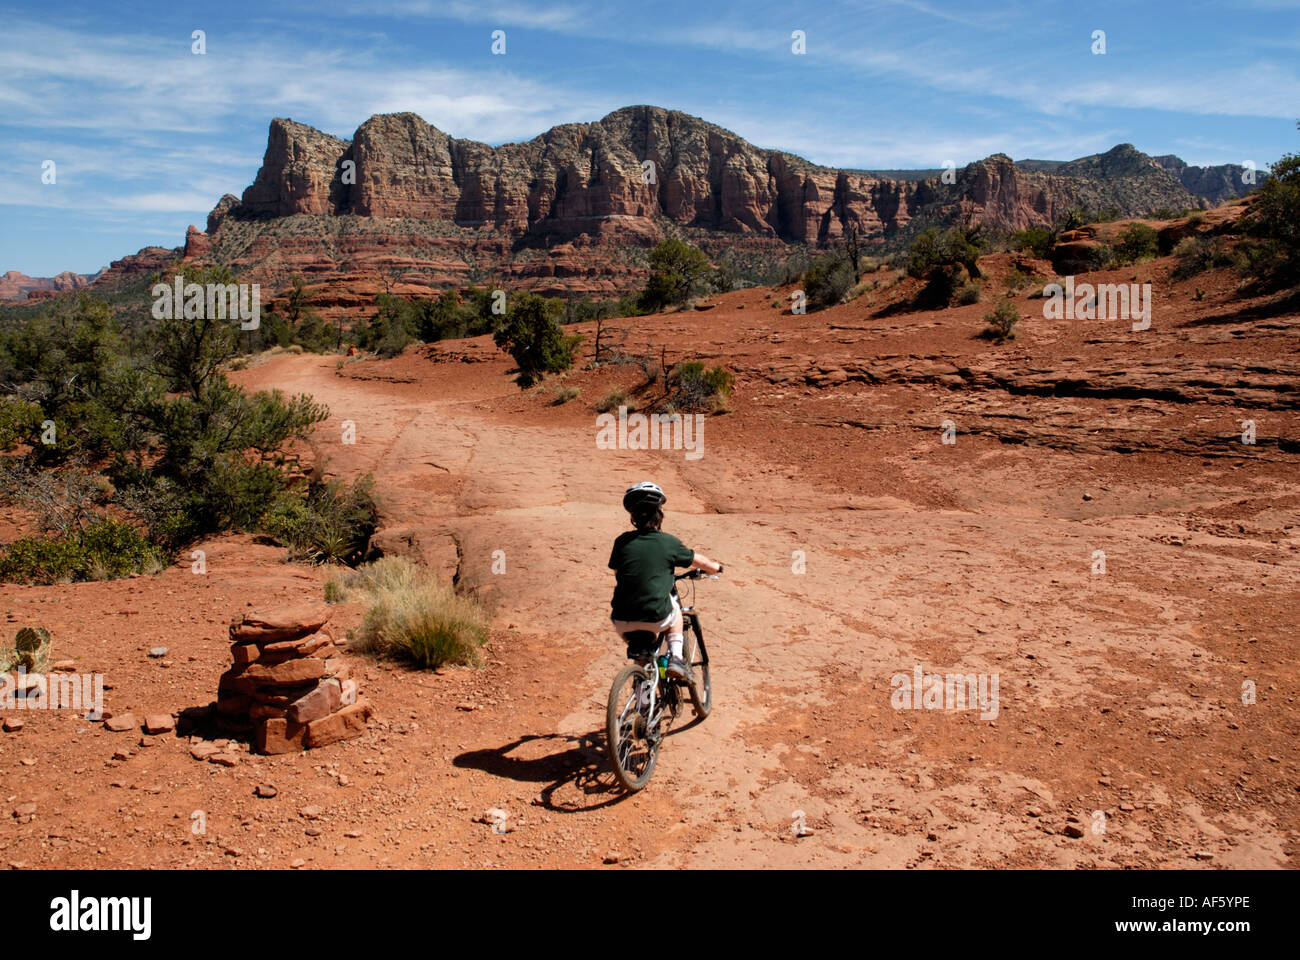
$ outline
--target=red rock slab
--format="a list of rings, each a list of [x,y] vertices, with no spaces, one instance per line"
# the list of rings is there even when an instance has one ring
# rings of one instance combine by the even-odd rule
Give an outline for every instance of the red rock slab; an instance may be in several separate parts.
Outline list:
[[[250,611],[232,625],[230,633],[233,642],[253,642],[262,645],[306,637],[318,631],[328,620],[330,612],[325,603],[310,603]]]
[[[332,714],[307,724],[307,747],[314,748],[360,736],[364,733],[366,722],[373,713],[373,708],[364,698]]]

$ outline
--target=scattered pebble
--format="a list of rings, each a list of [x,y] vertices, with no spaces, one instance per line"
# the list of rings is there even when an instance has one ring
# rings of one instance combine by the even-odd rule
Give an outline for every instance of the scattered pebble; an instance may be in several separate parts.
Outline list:
[[[148,656],[155,658],[160,658],[164,656],[168,653],[168,648],[164,646],[161,646],[150,649]]]
[[[260,798],[275,798],[278,794],[278,790],[274,785],[267,783],[263,783],[256,786],[255,794]]]
[[[175,727],[174,719],[170,715],[164,714],[150,714],[145,716],[144,723],[144,728],[147,733],[152,734],[160,734],[173,731]]]
[[[124,713],[126,714],[108,716],[104,723],[105,728],[112,732],[127,732],[125,731],[136,729],[138,725],[132,713]]]

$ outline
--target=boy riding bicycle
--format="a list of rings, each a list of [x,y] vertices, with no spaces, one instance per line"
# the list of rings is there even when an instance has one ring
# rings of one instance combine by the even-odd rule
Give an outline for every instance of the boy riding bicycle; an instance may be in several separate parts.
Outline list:
[[[690,681],[690,665],[683,660],[683,620],[674,585],[674,570],[678,567],[696,568],[715,574],[722,573],[722,565],[688,548],[676,537],[661,531],[663,519],[662,507],[666,498],[661,488],[650,482],[640,482],[625,491],[623,506],[629,513],[635,529],[621,534],[614,542],[608,567],[616,572],[616,584],[611,603],[611,622],[616,632],[626,640],[631,632],[648,632],[656,638],[667,630],[670,658],[667,670],[671,675]]]

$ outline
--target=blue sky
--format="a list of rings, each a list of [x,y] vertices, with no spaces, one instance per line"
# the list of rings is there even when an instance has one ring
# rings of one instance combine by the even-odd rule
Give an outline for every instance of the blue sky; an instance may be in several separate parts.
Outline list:
[[[345,138],[373,113],[411,110],[449,134],[497,143],[527,140],[556,123],[595,120],[624,105],[646,103],[683,110],[734,130],[758,146],[784,149],[825,165],[865,168],[932,168],[1003,152],[1015,158],[1071,159],[1129,141],[1150,154],[1174,153],[1195,164],[1255,162],[1260,168],[1300,146],[1300,0],[979,3],[936,0],[861,0],[830,3],[568,2],[426,2],[422,0],[275,2],[73,4],[52,0],[41,4],[0,4],[0,136],[12,176],[0,193],[0,267],[43,277],[65,270],[91,272],[146,245],[178,246],[225,192],[240,194],[260,165],[269,119],[284,115]],[[506,30],[506,55],[490,53],[494,29]],[[206,31],[206,55],[190,52],[195,29]],[[791,53],[793,30],[806,32],[806,54]],[[1106,54],[1092,54],[1093,30],[1105,30]],[[55,160],[56,183],[41,183],[45,160]]]

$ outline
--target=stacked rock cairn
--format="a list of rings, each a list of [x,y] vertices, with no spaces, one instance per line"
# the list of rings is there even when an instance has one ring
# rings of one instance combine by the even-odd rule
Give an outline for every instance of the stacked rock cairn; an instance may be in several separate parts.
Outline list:
[[[254,751],[267,755],[301,751],[361,736],[374,708],[360,696],[327,626],[330,611],[324,604],[249,611],[230,625],[232,667],[221,676],[218,687],[217,720],[219,728],[230,734],[251,736]]]

